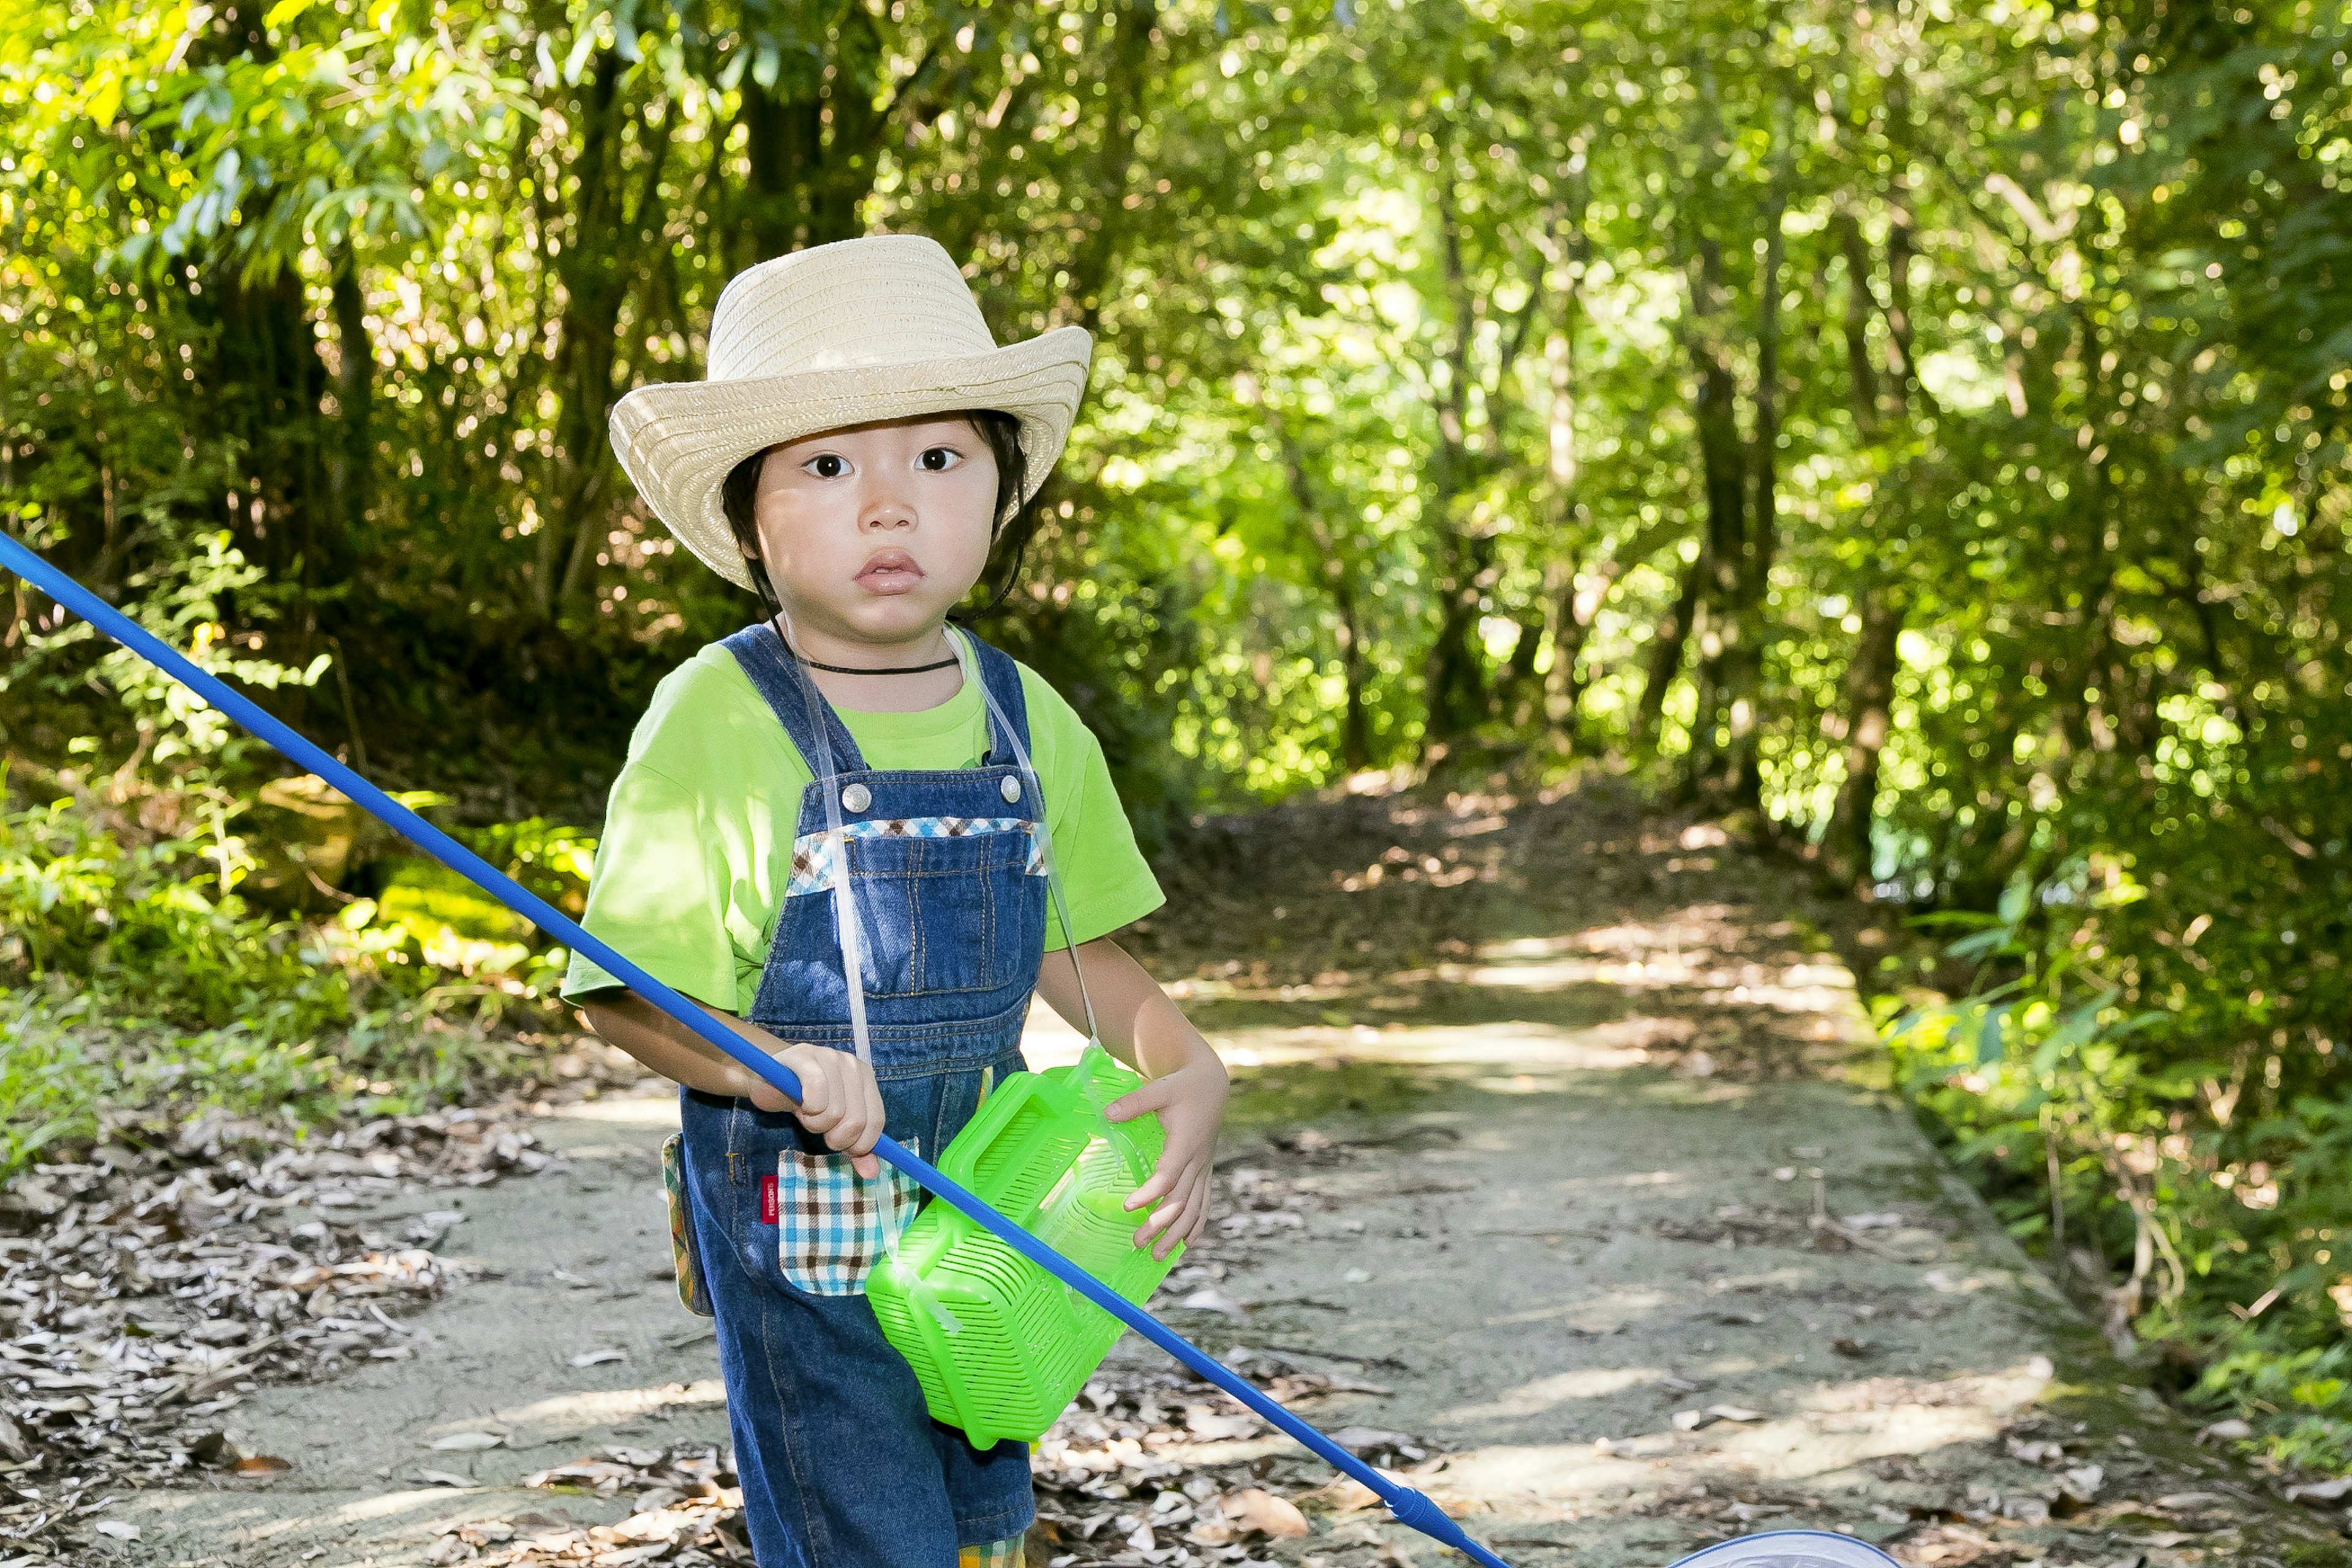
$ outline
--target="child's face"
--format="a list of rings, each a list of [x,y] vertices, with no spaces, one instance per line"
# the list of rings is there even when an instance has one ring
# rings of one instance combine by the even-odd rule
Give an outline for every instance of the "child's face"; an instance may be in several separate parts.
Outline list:
[[[855,641],[902,642],[935,628],[977,581],[985,566],[992,538],[999,475],[992,449],[969,420],[952,415],[897,420],[835,430],[786,444],[770,451],[761,470],[754,512],[770,574],[786,611],[831,636]]]

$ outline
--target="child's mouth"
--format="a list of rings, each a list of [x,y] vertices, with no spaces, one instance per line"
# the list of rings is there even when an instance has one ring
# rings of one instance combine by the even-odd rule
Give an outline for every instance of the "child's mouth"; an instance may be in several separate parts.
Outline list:
[[[854,580],[870,592],[886,595],[901,594],[910,589],[922,580],[924,574],[909,554],[898,550],[887,550],[877,553],[868,560]]]

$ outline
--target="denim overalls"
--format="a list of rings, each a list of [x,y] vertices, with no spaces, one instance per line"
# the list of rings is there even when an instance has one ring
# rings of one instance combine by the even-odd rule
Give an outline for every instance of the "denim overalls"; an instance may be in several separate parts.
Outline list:
[[[920,1189],[890,1165],[868,1182],[789,1115],[757,1112],[748,1100],[683,1090],[682,1150],[692,1248],[715,1322],[747,1522],[761,1568],[954,1568],[959,1548],[1018,1536],[1034,1519],[1027,1446],[1014,1438],[978,1450],[960,1430],[932,1421],[912,1371],[882,1334],[862,1290],[866,1271],[917,1212]],[[991,711],[989,752],[976,767],[956,771],[874,772],[773,626],[762,623],[725,640],[813,772],[800,808],[791,873],[751,1018],[781,1039],[856,1050],[852,1012],[860,1008],[891,1137],[934,1159],[997,1080],[1025,1068],[1019,1042],[1045,941],[1048,857],[1017,668],[1006,654],[960,635],[967,680],[977,671]],[[845,983],[843,937],[858,952],[863,997]],[[845,870],[855,899],[836,900],[832,889]]]

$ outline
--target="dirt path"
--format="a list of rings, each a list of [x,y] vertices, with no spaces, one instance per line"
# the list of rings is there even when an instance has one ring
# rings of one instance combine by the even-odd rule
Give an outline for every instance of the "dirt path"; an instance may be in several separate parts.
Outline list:
[[[1191,847],[1202,888],[1229,888],[1220,859],[1252,868],[1240,892],[1196,891],[1191,924],[1145,932],[1153,960],[1238,1070],[1220,1229],[1162,1292],[1171,1319],[1381,1462],[1408,1470],[1514,1563],[1638,1566],[1748,1530],[1848,1530],[1916,1564],[2335,1563],[2338,1537],[2194,1446],[2189,1429],[2122,1373],[1885,1099],[1839,1070],[1868,1054],[1852,978],[1800,877],[1729,849],[1713,826],[1649,820],[1606,787],[1558,802],[1328,803]],[[655,1166],[669,1105],[653,1095],[605,1097],[539,1123],[553,1169],[469,1193],[442,1253],[476,1266],[469,1282],[404,1325],[410,1352],[320,1385],[260,1390],[227,1417],[239,1445],[294,1461],[277,1481],[144,1492],[113,1510],[142,1529],[123,1560],[192,1564],[727,1561],[725,1536],[660,1536],[646,1526],[681,1489],[648,1492],[660,1457],[725,1440],[710,1341],[671,1295]],[[1205,1391],[1189,1390],[1130,1339],[1091,1400],[1041,1448],[1039,1562],[1374,1563],[1437,1557]],[[1251,1488],[1302,1505],[1309,1534],[1267,1538],[1219,1517],[1219,1502]],[[624,1481],[612,1493],[521,1488],[523,1476],[599,1452]],[[1040,1024],[1032,1061],[1066,1059],[1076,1040]]]

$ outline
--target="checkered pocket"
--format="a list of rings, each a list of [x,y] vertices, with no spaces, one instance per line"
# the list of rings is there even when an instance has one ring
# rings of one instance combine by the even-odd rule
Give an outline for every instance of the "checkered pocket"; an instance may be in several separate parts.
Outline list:
[[[887,1163],[874,1179],[858,1177],[847,1154],[812,1153],[788,1146],[780,1152],[777,1176],[777,1214],[781,1270],[789,1284],[809,1294],[833,1296],[863,1294],[866,1277],[916,1216],[920,1196],[919,1184]]]
[[[681,1304],[693,1313],[706,1317],[715,1316],[695,1250],[690,1201],[682,1156],[683,1134],[672,1133],[661,1148],[661,1165],[677,1286]]]

